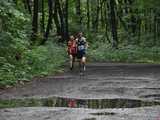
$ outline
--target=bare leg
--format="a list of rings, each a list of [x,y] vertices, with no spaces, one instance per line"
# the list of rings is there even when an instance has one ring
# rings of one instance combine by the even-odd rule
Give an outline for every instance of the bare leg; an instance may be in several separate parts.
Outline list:
[[[74,68],[75,58],[75,56],[73,56],[72,63],[72,68]]]
[[[83,68],[84,72],[86,69],[85,65],[86,63],[86,57],[82,57],[82,63],[81,61]]]
[[[72,71],[73,67],[73,56],[72,55],[68,55],[70,56],[70,68]]]
[[[81,73],[81,59],[78,60],[79,64],[79,70]]]

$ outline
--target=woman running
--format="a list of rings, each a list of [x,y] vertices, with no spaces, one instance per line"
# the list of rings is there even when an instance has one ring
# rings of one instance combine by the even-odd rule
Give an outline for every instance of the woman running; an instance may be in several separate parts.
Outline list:
[[[75,36],[70,36],[70,38],[68,42],[68,51],[67,49],[68,53],[68,54],[70,58],[70,70],[72,70],[74,66],[75,59],[77,52],[77,43],[74,37]]]

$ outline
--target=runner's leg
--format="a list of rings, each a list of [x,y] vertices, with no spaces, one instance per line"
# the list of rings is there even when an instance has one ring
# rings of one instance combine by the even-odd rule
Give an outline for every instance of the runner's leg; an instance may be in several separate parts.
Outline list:
[[[81,73],[81,59],[79,59],[79,70]]]
[[[82,70],[81,71],[82,63],[82,57],[83,57],[81,53],[79,53],[78,56],[79,68],[80,73]]]
[[[70,68],[72,71],[73,67],[73,57],[70,53],[69,57],[70,55]]]
[[[76,60],[76,55],[71,55],[73,56],[72,61],[72,68],[74,68],[75,58]]]
[[[87,70],[86,69],[86,65],[85,67],[86,63],[86,57],[84,56],[82,57],[82,61],[83,71]]]

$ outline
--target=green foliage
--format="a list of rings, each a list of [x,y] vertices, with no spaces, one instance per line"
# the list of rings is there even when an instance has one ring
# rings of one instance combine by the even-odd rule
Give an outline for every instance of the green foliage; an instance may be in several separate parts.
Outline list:
[[[21,60],[12,62],[13,63],[6,62],[8,61],[4,58],[6,57],[0,57],[0,79],[0,86],[2,87],[8,85],[14,85],[19,82],[22,83],[29,80],[33,77],[36,76],[52,74],[60,70],[62,71],[64,69],[60,69],[60,68],[64,63],[66,60],[65,53],[66,55],[64,48],[57,45],[55,45],[52,43],[50,43],[45,46],[41,46],[33,48],[32,50],[26,50],[23,54]]]
[[[155,0],[137,0],[132,3],[121,3],[121,0],[116,2],[117,7],[116,11],[120,18],[117,19],[118,25],[117,32],[118,30],[118,45],[119,49],[112,49],[112,39],[110,17],[110,6],[106,6],[107,4],[105,0],[104,3],[100,11],[99,16],[97,16],[97,1],[91,0],[90,3],[89,13],[90,15],[90,30],[87,29],[87,10],[86,1],[81,1],[81,16],[77,16],[75,9],[75,1],[69,0],[68,18],[69,26],[69,31],[72,35],[80,31],[80,30],[84,32],[84,35],[89,43],[89,49],[87,54],[89,55],[89,59],[93,61],[133,62],[160,63],[160,49],[157,47],[160,45],[159,38],[159,9],[160,2]],[[51,39],[47,41],[49,41],[46,45],[40,46],[36,46],[43,38],[42,29],[38,31],[38,38],[36,42],[35,46],[30,46],[31,29],[32,23],[31,16],[26,12],[24,8],[24,4],[22,0],[17,0],[17,5],[11,0],[1,0],[0,5],[0,87],[3,87],[7,85],[14,85],[18,83],[18,82],[22,83],[29,80],[34,76],[47,75],[59,71],[61,66],[66,61],[66,55],[64,47],[56,44],[56,41],[58,41],[55,36],[56,27],[54,26],[50,32],[53,37],[54,45]],[[48,21],[48,4],[46,0],[45,1],[44,7],[45,15],[45,28]],[[80,26],[78,22],[77,22],[80,17],[82,17],[82,29]],[[96,20],[99,25],[97,31],[95,26]],[[64,1],[60,1],[61,7],[64,7]],[[39,9],[39,16],[42,15],[40,7]],[[41,17],[39,17],[39,21],[41,21]],[[39,23],[38,27],[42,26]],[[99,18],[97,21],[97,17]]]
[[[123,47],[118,49],[114,49],[108,44],[107,46],[107,43],[100,44],[91,46],[89,49],[88,54],[89,60],[94,61],[112,62],[125,62],[148,63],[160,63],[160,49],[157,47],[147,48],[149,47],[140,47],[131,45],[129,46]],[[99,47],[94,47],[97,46]]]
[[[135,2],[137,6],[138,4],[139,8],[147,8],[145,9],[150,8],[159,9],[160,3],[160,1],[156,0],[146,0],[148,1],[144,0],[136,0],[136,2]]]
[[[54,72],[57,71],[60,66],[61,65],[65,62],[66,58],[65,56],[66,52],[65,54],[65,49],[62,47],[57,46],[59,45],[53,45],[55,44],[51,43],[46,46],[41,46],[37,47],[32,50],[30,50],[26,51],[25,55],[25,59],[26,59],[31,69],[30,70],[31,73],[35,75],[46,75]]]
[[[12,2],[2,1],[1,0],[0,9],[0,18],[2,23],[1,27],[0,38],[0,77],[0,86],[8,85],[12,85],[16,83],[18,74],[21,74],[21,72],[17,71],[17,63],[16,56],[22,54],[25,50],[27,47],[27,40],[26,42],[27,37],[25,33],[25,25],[29,23],[29,19],[23,13],[16,9],[15,8],[14,4]]]
[[[0,29],[0,82],[0,87],[10,86],[14,85],[18,83],[22,83],[31,79],[32,77],[40,75],[46,75],[58,71],[60,66],[64,63],[65,59],[65,52],[64,48],[52,43],[48,43],[47,45],[43,46],[35,46],[34,48],[30,49],[29,37],[31,32],[31,20],[28,14],[26,13],[21,12],[20,10],[16,9],[17,8],[13,2],[3,1],[1,1],[0,6],[0,20],[3,23]]]

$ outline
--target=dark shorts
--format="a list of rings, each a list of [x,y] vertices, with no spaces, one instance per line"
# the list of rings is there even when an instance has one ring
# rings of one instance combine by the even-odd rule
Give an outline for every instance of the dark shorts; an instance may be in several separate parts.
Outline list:
[[[70,54],[70,53],[67,55],[72,55],[74,58],[78,55],[76,54]]]
[[[77,59],[83,59],[81,58],[85,57],[86,54],[85,51],[78,51],[76,57],[77,55]]]

